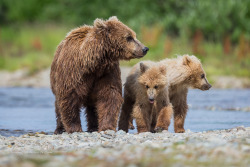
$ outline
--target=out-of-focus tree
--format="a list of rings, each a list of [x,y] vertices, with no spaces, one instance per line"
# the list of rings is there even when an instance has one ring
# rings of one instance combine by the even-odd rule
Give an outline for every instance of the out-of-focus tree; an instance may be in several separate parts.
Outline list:
[[[184,34],[191,38],[194,36],[197,31],[200,31],[206,40],[231,42],[236,43],[242,34],[248,41],[250,38],[250,12],[249,8],[250,4],[250,0],[187,0],[167,0],[169,1],[161,0],[136,0],[138,1],[130,0],[52,0],[0,0],[0,24],[33,23],[31,22],[46,23],[57,23],[78,25],[87,24],[91,24],[95,18],[107,18],[111,16],[116,15],[124,22],[135,28],[139,29],[143,25],[161,24],[166,32],[170,35],[176,36]]]

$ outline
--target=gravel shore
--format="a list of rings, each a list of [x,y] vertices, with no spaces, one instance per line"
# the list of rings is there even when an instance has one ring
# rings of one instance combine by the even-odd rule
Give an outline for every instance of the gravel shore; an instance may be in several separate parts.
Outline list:
[[[128,166],[132,167],[139,166],[225,166],[250,166],[250,127],[244,127],[242,126],[227,130],[219,130],[203,132],[192,132],[189,130],[182,134],[170,133],[166,130],[161,133],[150,133],[132,134],[121,131],[116,132],[111,131],[88,133],[87,132],[70,134],[64,133],[61,135],[48,135],[40,133],[32,134],[26,134],[19,137],[8,137],[0,136],[0,166],[11,166],[24,167],[42,166],[46,167],[81,166],[106,166],[110,167],[117,166]]]

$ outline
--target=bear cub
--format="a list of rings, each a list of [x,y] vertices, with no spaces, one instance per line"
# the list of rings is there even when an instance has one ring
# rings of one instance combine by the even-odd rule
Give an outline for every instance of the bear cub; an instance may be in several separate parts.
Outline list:
[[[128,115],[132,115],[136,122],[138,133],[145,132],[158,132],[164,130],[168,130],[172,114],[172,106],[169,101],[168,94],[168,82],[166,74],[166,66],[154,66],[150,67],[142,63],[138,64],[131,71],[127,78],[124,89],[124,103],[122,107],[122,110],[119,123],[119,128],[127,132],[129,126]]]

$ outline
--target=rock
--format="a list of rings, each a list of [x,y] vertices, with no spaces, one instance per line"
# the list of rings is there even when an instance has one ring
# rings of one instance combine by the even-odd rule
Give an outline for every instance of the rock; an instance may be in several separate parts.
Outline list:
[[[120,135],[126,135],[126,132],[122,130],[120,130],[115,134]]]
[[[108,130],[104,132],[104,134],[114,136],[115,135],[115,131],[111,130]]]
[[[236,127],[237,131],[243,130],[241,131],[246,131],[245,127],[243,126],[238,126],[240,127]]]
[[[163,130],[162,133],[171,133],[167,130]]]

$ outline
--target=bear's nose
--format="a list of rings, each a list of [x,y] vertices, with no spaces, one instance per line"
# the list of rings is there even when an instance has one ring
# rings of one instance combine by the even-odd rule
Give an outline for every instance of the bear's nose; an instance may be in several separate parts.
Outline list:
[[[205,84],[201,86],[203,87],[200,89],[204,90],[208,90],[213,86],[209,84]]]
[[[142,50],[144,55],[146,55],[147,51],[148,53],[149,48],[148,47],[144,47]]]
[[[209,89],[213,86],[211,84],[208,84],[208,89]]]

